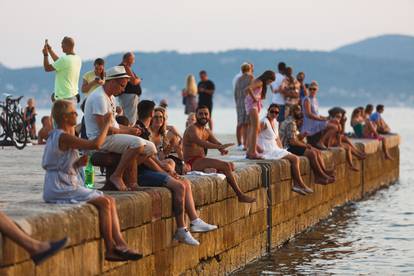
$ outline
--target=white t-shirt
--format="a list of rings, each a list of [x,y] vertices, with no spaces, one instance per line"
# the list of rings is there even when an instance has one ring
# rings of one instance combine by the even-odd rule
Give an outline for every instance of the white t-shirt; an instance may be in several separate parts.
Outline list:
[[[109,112],[113,113],[111,126],[115,128],[119,128],[119,126],[115,119],[116,115],[116,104],[114,96],[107,96],[102,87],[98,87],[97,89],[90,94],[86,100],[84,112],[84,116],[85,122],[86,132],[88,139],[95,139],[100,134],[101,130],[98,125],[96,121],[96,115],[104,115]]]
[[[285,100],[282,95],[278,92],[273,92],[274,90],[278,90],[285,78],[285,76],[279,73],[276,73],[276,77],[274,82],[271,83],[272,93],[273,91],[272,103],[274,103],[280,105],[285,105]]]

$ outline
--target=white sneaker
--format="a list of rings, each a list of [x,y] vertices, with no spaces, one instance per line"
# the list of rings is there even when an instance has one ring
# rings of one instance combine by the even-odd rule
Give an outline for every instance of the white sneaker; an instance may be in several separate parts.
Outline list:
[[[217,227],[216,225],[212,225],[205,222],[202,219],[198,218],[196,219],[190,223],[191,231],[192,232],[206,232],[211,231],[217,229]]]
[[[199,246],[200,242],[193,238],[193,237],[189,231],[185,228],[186,229],[178,229],[175,234],[174,237],[174,239],[180,242],[185,243],[192,246]]]
[[[239,145],[235,148],[239,151],[244,151],[244,146],[243,145]]]

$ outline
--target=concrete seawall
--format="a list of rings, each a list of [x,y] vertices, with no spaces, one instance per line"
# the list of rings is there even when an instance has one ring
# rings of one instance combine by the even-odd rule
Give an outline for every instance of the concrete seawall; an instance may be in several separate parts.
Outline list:
[[[384,160],[379,141],[367,140],[354,140],[359,147],[363,147],[368,156],[364,161],[354,160],[360,168],[359,172],[351,171],[345,162],[345,152],[341,148],[324,152],[324,159],[329,166],[335,164],[337,181],[329,185],[318,185],[313,183],[313,174],[306,158],[301,158],[301,170],[307,185],[311,186],[315,193],[307,196],[301,196],[291,191],[291,179],[290,166],[287,161],[259,161],[255,162],[243,160],[236,161],[236,176],[242,189],[257,198],[257,202],[253,204],[240,204],[231,188],[226,182],[214,177],[190,177],[195,202],[201,218],[210,223],[217,224],[219,229],[212,232],[194,235],[202,244],[198,247],[192,247],[174,242],[172,238],[175,231],[175,222],[173,217],[171,192],[164,188],[142,188],[140,192],[120,193],[111,193],[116,199],[122,229],[129,245],[143,253],[145,257],[137,262],[107,263],[103,257],[104,246],[99,231],[97,210],[89,204],[57,206],[38,202],[26,202],[27,213],[16,218],[11,211],[8,212],[24,230],[40,240],[57,239],[66,235],[70,237],[70,244],[61,252],[37,268],[30,260],[28,254],[8,239],[0,236],[0,275],[180,275],[216,275],[229,273],[266,253],[270,249],[280,245],[298,233],[327,217],[333,208],[344,204],[352,200],[358,200],[382,187],[390,185],[399,179],[399,136],[387,136],[387,142],[393,160]]]

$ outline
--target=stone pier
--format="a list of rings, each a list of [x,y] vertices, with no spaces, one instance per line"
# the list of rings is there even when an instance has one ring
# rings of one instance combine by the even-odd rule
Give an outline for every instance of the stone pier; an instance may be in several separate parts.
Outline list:
[[[291,191],[291,177],[290,166],[287,161],[259,161],[255,162],[234,158],[236,166],[236,177],[243,191],[258,198],[255,204],[240,204],[225,180],[214,177],[190,177],[196,206],[202,219],[219,227],[216,231],[193,235],[202,243],[198,248],[174,242],[175,222],[173,215],[171,193],[166,188],[142,188],[139,192],[108,193],[116,198],[122,229],[129,245],[143,253],[145,258],[134,262],[109,263],[103,260],[104,246],[99,230],[97,210],[89,204],[77,205],[55,205],[43,203],[41,199],[42,171],[25,170],[27,163],[22,164],[16,158],[22,158],[9,151],[0,152],[1,177],[5,174],[11,174],[15,180],[24,183],[25,197],[16,192],[10,192],[16,185],[2,179],[0,186],[0,208],[13,218],[20,227],[37,239],[46,240],[69,236],[71,242],[64,250],[40,266],[34,266],[27,253],[5,237],[0,237],[0,275],[162,275],[221,275],[229,273],[266,253],[270,249],[279,246],[300,232],[329,216],[332,209],[350,201],[362,199],[367,195],[398,180],[399,174],[399,135],[386,137],[393,160],[385,160],[381,148],[380,142],[372,140],[354,140],[358,147],[363,147],[368,157],[362,161],[354,160],[360,169],[358,173],[350,170],[345,161],[345,152],[341,149],[326,150],[323,155],[326,162],[331,168],[335,164],[337,182],[327,185],[314,184],[313,177],[307,158],[301,158],[301,171],[306,182],[314,191],[312,195],[302,196]],[[24,154],[28,157],[38,150],[40,156],[32,162],[40,168],[41,149],[26,149]],[[6,167],[13,162],[17,162],[18,166]],[[33,179],[38,182],[32,186]]]

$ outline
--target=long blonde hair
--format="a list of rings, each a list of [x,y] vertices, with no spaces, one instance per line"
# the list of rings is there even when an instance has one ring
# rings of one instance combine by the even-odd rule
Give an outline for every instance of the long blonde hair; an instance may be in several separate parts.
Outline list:
[[[186,87],[185,89],[188,95],[193,95],[193,96],[197,95],[197,86],[196,81],[194,75],[191,75],[191,74],[187,76],[186,81]]]

